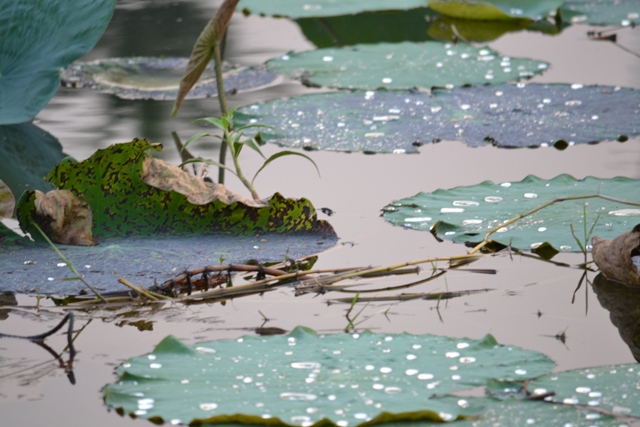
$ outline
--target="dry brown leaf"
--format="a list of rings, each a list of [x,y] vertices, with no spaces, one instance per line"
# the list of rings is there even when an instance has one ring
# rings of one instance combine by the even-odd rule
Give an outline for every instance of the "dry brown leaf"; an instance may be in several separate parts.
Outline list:
[[[605,240],[596,235],[592,239],[592,258],[598,266],[602,273],[610,279],[622,282],[631,286],[640,286],[640,274],[631,257],[640,255],[640,224],[637,224],[631,231],[624,233],[612,240]]]
[[[9,187],[0,179],[0,219],[5,218],[9,218],[12,216],[15,204],[15,199]]]
[[[190,203],[198,205],[204,205],[219,200],[227,205],[238,202],[251,207],[263,207],[269,205],[265,201],[248,199],[227,189],[224,185],[205,181],[199,177],[189,174],[177,166],[171,165],[160,159],[150,157],[146,157],[142,163],[142,181],[151,186],[164,191],[174,191],[185,196]]]
[[[97,244],[92,237],[92,211],[88,204],[67,190],[53,190],[45,194],[35,189],[35,213],[33,219],[53,242],[64,244],[90,246]]]

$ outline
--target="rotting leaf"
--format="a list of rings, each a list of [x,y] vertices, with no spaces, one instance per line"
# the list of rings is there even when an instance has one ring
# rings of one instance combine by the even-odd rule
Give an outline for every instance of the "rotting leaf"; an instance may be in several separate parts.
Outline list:
[[[550,371],[555,364],[543,354],[510,346],[500,346],[490,334],[480,340],[460,339],[427,335],[361,333],[320,335],[306,328],[298,327],[289,334],[276,336],[246,336],[236,340],[223,340],[187,345],[170,336],[164,339],[151,354],[130,359],[118,368],[119,380],[103,388],[106,405],[143,418],[191,424],[212,423],[232,423],[310,426],[331,425],[356,426],[398,421],[451,421],[478,413],[477,409],[469,413],[461,405],[434,400],[429,397],[485,385],[489,379],[517,380],[531,378]]]
[[[4,218],[8,218],[12,216],[15,205],[15,199],[9,187],[0,179],[0,219]]]
[[[202,180],[201,178],[186,172],[178,166],[168,164],[160,159],[149,157],[145,157],[142,163],[142,172],[141,177],[142,181],[151,186],[164,191],[174,191],[185,196],[190,204],[203,205],[219,200],[228,205],[237,202],[253,207],[264,207],[269,205],[266,201],[258,201],[246,198],[232,192],[222,185]]]
[[[194,46],[184,75],[181,81],[174,107],[171,115],[176,116],[182,102],[187,94],[196,83],[208,65],[214,57],[214,48],[218,46],[223,37],[237,4],[239,0],[225,0],[199,36]]]
[[[97,152],[85,161],[79,163],[71,159],[66,159],[54,168],[46,178],[56,187],[70,191],[86,200],[93,212],[93,235],[97,238],[111,236],[150,236],[160,234],[208,234],[221,233],[248,234],[252,233],[317,232],[327,235],[336,235],[331,226],[326,221],[318,220],[314,206],[306,199],[287,199],[277,193],[264,202],[264,207],[249,206],[231,199],[229,205],[218,199],[205,204],[193,204],[188,201],[188,197],[175,191],[166,191],[150,186],[141,180],[147,149],[161,150],[160,144],[151,144],[144,140],[137,139],[129,143],[116,144]],[[17,209],[21,227],[30,233],[29,221],[35,201],[34,192],[26,192],[20,200]],[[178,173],[173,168],[159,168],[167,173]],[[228,195],[227,191],[222,187],[217,194]]]
[[[640,273],[632,258],[635,256],[640,256],[640,223],[633,228],[633,229],[622,234],[612,240],[606,240],[598,236],[593,236],[592,241],[593,247],[591,256],[603,274],[610,279],[619,281],[631,286],[640,286]],[[636,209],[639,216],[640,210]]]
[[[45,194],[35,189],[33,203],[33,210],[29,219],[39,226],[53,242],[72,245],[91,246],[97,244],[92,236],[92,212],[87,203],[67,190],[52,190]],[[32,230],[30,222],[29,228],[32,232],[32,237],[36,240],[40,240],[40,234]]]
[[[430,41],[421,43],[386,43],[319,49],[297,53],[291,52],[279,58],[267,62],[267,67],[272,71],[293,76],[302,76],[302,81],[314,86],[355,89],[388,89],[395,90],[419,88],[446,87],[450,88],[465,85],[492,83],[497,84],[529,78],[544,71],[549,66],[545,62],[524,58],[504,57],[487,47],[476,47],[461,43],[453,45]]]

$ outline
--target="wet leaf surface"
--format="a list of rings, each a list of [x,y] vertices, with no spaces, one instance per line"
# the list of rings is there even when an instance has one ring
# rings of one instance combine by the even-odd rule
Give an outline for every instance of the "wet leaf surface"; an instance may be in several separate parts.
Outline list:
[[[580,23],[602,25],[617,25],[628,26],[632,24],[637,24],[640,16],[640,6],[636,0],[618,0],[614,2],[606,0],[566,0],[560,8],[560,12],[563,20],[568,20],[572,23],[576,24]]]
[[[490,379],[525,379],[549,372],[554,363],[542,354],[509,346],[500,346],[490,334],[479,340],[459,339],[426,335],[360,333],[320,335],[306,328],[298,327],[288,335],[264,337],[248,336],[235,340],[210,341],[189,346],[170,336],[164,339],[151,354],[130,359],[118,368],[119,380],[104,389],[106,403],[129,414],[158,421],[189,423],[195,421],[209,423],[273,423],[300,426],[320,425],[329,421],[341,426],[358,425],[405,420],[423,420],[452,421],[462,415],[478,413],[477,407],[468,412],[454,401],[429,400],[432,396],[483,385]]]
[[[319,233],[301,234],[265,234],[257,236],[235,236],[210,234],[205,236],[180,237],[174,236],[117,239],[113,238],[99,241],[99,245],[91,247],[58,245],[59,249],[87,281],[101,292],[127,290],[117,280],[120,276],[137,285],[148,287],[165,281],[188,269],[223,263],[246,263],[249,259],[261,262],[275,262],[290,258],[296,259],[328,249],[337,243],[336,236],[323,236]],[[47,244],[10,244],[6,241],[2,242],[2,227],[0,227],[0,291],[66,295],[76,294],[86,288]]]
[[[11,124],[31,121],[56,93],[60,83],[60,69],[91,50],[102,35],[110,20],[117,0],[52,0],[45,2],[20,2],[8,1],[0,3],[0,124]]]
[[[508,220],[558,198],[599,194],[640,204],[637,194],[638,180],[620,177],[609,179],[589,177],[579,181],[568,175],[560,175],[548,181],[530,175],[519,182],[494,183],[489,180],[473,186],[459,187],[446,190],[439,189],[431,193],[423,193],[391,203],[383,209],[385,219],[402,227],[426,231],[433,230],[439,238],[472,245],[481,242],[490,230]],[[597,198],[570,200],[553,204],[533,214],[511,224],[491,235],[491,240],[523,250],[536,248],[544,242],[551,244],[557,251],[576,252],[581,250],[571,233],[571,226],[575,228],[576,235],[586,249],[590,250],[589,241],[585,242],[584,229],[589,230],[596,221],[593,234],[611,238],[634,226],[640,216],[640,208]]]
[[[179,58],[131,57],[129,58],[115,58],[85,62],[77,62],[62,70],[61,78],[63,86],[75,88],[85,87],[113,94],[124,99],[176,100],[181,78],[187,67],[188,58]],[[261,89],[277,82],[278,78],[277,74],[254,68],[246,68],[224,63],[223,71],[225,91],[242,92]],[[207,66],[201,79],[186,96],[186,100],[218,96],[213,62]]]
[[[556,394],[551,397],[551,401],[574,405],[585,405],[597,409],[603,410],[610,414],[640,418],[640,391],[637,386],[640,376],[640,370],[637,364],[628,365],[606,366],[574,370],[560,373],[549,374],[530,382],[529,390],[536,394],[541,394],[552,390]]]
[[[335,16],[355,14],[367,11],[386,10],[406,10],[425,6],[425,2],[418,0],[397,0],[392,3],[384,0],[350,0],[337,2],[334,0],[316,0],[310,3],[306,0],[272,0],[268,2],[261,0],[241,0],[238,6],[238,10],[242,10],[245,13],[295,18]]]
[[[263,139],[291,147],[340,151],[360,151],[374,153],[406,153],[417,152],[417,146],[442,140],[459,140],[471,146],[493,145],[499,147],[530,147],[549,146],[561,141],[569,145],[619,139],[624,140],[640,133],[640,91],[616,87],[551,84],[520,83],[516,85],[478,86],[448,90],[435,90],[432,95],[410,92],[362,91],[314,94],[256,104],[238,110],[236,117],[241,124],[259,122],[274,126],[285,135],[262,133]]]
[[[380,43],[373,45],[358,45],[342,48],[327,48],[297,53],[291,52],[267,63],[268,69],[275,72],[301,78],[306,83],[313,86],[354,89],[389,89],[393,90],[419,88],[429,89],[433,87],[458,87],[464,85],[478,85],[488,83],[498,84],[528,78],[541,73],[548,68],[548,63],[524,58],[507,58],[486,47],[475,47],[461,43],[453,45],[436,42],[406,43]]]

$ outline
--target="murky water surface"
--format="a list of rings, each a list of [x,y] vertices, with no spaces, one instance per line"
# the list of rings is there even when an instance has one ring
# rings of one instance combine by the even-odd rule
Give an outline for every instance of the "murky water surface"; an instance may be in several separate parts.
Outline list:
[[[492,180],[496,182],[519,181],[530,173],[546,179],[565,172],[579,178],[591,175],[604,178],[620,175],[640,179],[640,146],[637,139],[622,144],[615,142],[571,147],[563,152],[552,148],[507,150],[489,147],[470,149],[457,142],[423,146],[418,155],[375,155],[311,152],[323,175],[319,178],[312,167],[298,158],[283,159],[266,169],[256,183],[263,196],[279,191],[289,197],[308,197],[316,207],[327,207],[336,212],[329,219],[341,239],[337,246],[321,254],[316,267],[327,268],[393,264],[411,260],[464,253],[464,246],[436,242],[428,233],[405,230],[389,225],[379,216],[381,208],[391,201],[417,193]],[[324,332],[341,331],[347,324],[344,304],[326,305],[331,295],[293,297],[293,291],[285,289],[229,302],[225,305],[171,306],[160,310],[140,307],[77,313],[75,329],[81,330],[74,344],[79,352],[73,364],[76,385],[72,385],[52,355],[28,341],[0,340],[0,411],[3,425],[107,426],[148,425],[147,421],[124,418],[104,408],[99,389],[115,379],[113,369],[126,358],[148,352],[169,333],[189,343],[249,334],[268,317],[268,325],[289,330],[302,324]],[[441,302],[421,301],[367,305],[358,319],[364,321],[357,327],[389,332],[429,333],[477,339],[491,332],[499,342],[541,351],[557,362],[559,370],[635,361],[634,357],[590,287],[584,285],[573,295],[583,272],[506,255],[484,258],[473,267],[498,269],[495,276],[456,272],[406,292],[421,292],[491,288],[491,292]],[[216,100],[198,100],[185,103],[178,119],[170,120],[171,102],[129,101],[96,92],[62,89],[37,119],[37,124],[61,140],[66,153],[79,160],[108,145],[141,136],[166,144],[162,157],[173,162],[180,161],[169,132],[177,130],[185,139],[196,131],[190,122],[199,117],[219,114]],[[531,57],[551,63],[550,70],[532,81],[613,85],[640,88],[640,59],[609,43],[589,41],[586,34],[590,27],[573,26],[555,37],[526,32],[507,35],[488,45],[505,55]],[[207,1],[163,2],[121,2],[110,26],[97,48],[83,59],[143,55],[188,56],[193,42],[215,9]],[[236,15],[232,21],[227,47],[227,60],[245,65],[256,65],[288,51],[312,48],[295,24],[286,20]],[[18,295],[19,307],[0,323],[2,333],[37,334],[58,323],[62,309],[54,308],[51,300]],[[285,82],[275,87],[230,98],[233,106],[314,91],[293,82]],[[627,48],[640,53],[640,35],[637,30],[623,30],[617,40]],[[58,333],[46,341],[56,353],[62,353],[67,340]],[[194,152],[216,159],[215,145],[201,144]],[[247,170],[259,168],[258,159],[248,155],[243,161]],[[558,260],[576,264],[582,260],[581,255],[564,255]],[[139,331],[137,320],[150,321],[154,330]],[[236,181],[228,182],[237,193],[245,191]],[[383,279],[380,283],[399,284],[404,279]],[[274,153],[278,148],[267,146],[265,152]],[[566,343],[555,338],[565,332]]]

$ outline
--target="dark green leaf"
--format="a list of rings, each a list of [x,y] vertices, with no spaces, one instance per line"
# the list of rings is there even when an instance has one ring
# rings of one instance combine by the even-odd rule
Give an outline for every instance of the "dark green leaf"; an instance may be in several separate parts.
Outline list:
[[[538,20],[543,18],[551,13],[556,11],[564,2],[564,0],[478,0],[474,1],[460,0],[431,0],[427,3],[429,7],[443,14],[462,19],[475,20],[502,20],[519,19]]]
[[[0,124],[11,124],[31,121],[56,93],[60,84],[60,69],[91,50],[101,36],[110,20],[117,0],[48,0],[39,2],[29,1],[0,1]]]

